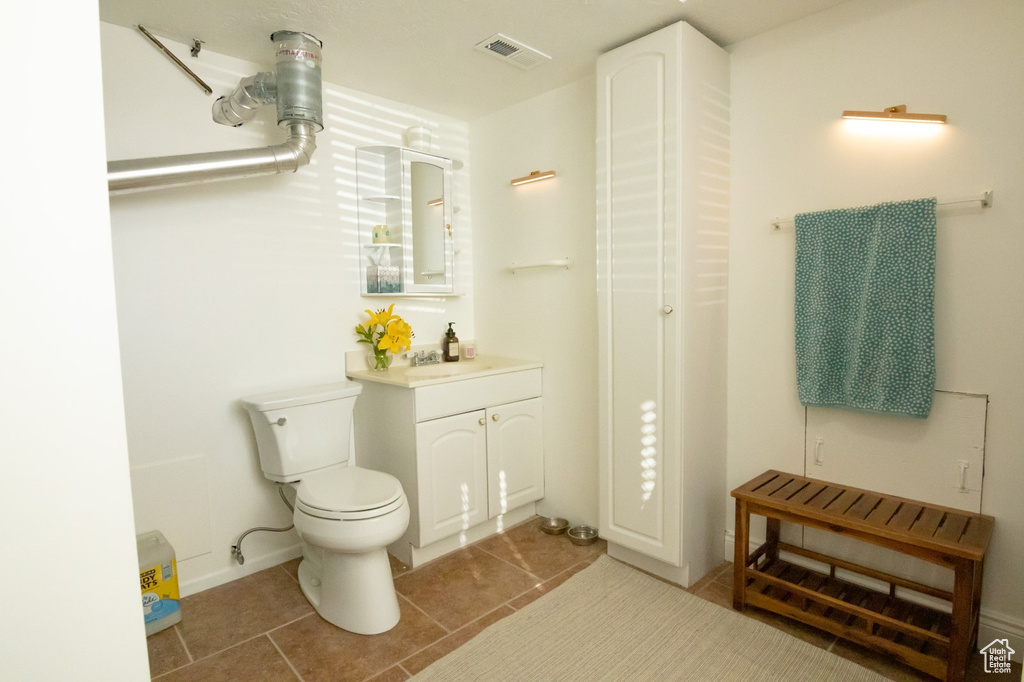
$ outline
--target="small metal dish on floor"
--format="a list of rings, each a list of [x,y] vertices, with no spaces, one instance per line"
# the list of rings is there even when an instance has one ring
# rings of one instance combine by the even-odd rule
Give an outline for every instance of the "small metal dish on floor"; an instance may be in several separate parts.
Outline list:
[[[570,528],[567,533],[570,540],[574,545],[583,546],[590,545],[596,542],[598,538],[598,529],[584,525]]]
[[[543,532],[550,535],[558,535],[564,533],[569,526],[569,522],[565,519],[557,517],[550,517],[541,519],[540,527]]]

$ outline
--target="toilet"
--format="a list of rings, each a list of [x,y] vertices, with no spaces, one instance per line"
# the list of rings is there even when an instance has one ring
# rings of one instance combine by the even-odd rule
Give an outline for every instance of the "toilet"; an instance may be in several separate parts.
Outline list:
[[[298,569],[301,590],[318,613],[329,622],[352,633],[368,635],[382,633],[397,625],[400,615],[386,547],[403,535],[409,523],[409,506],[400,482],[389,474],[356,467],[354,454],[353,408],[362,387],[357,382],[347,381],[254,396],[241,400],[252,421],[264,475],[271,480],[291,485],[295,491],[294,525],[303,544],[303,559]]]

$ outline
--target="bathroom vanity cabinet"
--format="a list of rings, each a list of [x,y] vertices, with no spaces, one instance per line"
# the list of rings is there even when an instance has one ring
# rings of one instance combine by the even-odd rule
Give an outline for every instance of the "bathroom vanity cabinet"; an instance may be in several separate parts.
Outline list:
[[[448,365],[419,368],[392,367],[388,372],[348,372],[364,386],[356,405],[356,462],[360,466],[389,473],[400,479],[410,503],[410,523],[405,535],[388,550],[398,558],[413,567],[533,516],[534,502],[544,496],[542,403],[542,371],[536,362],[504,367],[493,358],[481,358],[456,368]],[[427,371],[426,376],[416,376],[416,369]]]
[[[435,542],[541,498],[544,492],[541,429],[542,398],[532,399],[422,422],[416,424],[417,484],[419,488],[419,546]]]

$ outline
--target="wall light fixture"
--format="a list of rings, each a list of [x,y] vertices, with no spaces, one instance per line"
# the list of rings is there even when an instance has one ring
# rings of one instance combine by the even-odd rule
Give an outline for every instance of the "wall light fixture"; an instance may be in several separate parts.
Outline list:
[[[522,177],[511,180],[511,184],[515,186],[553,178],[557,175],[554,170],[542,171],[537,170],[532,172],[527,176]]]
[[[935,123],[945,124],[948,116],[939,114],[920,114],[908,113],[906,105],[897,105],[886,109],[880,112],[844,110],[842,116],[846,119],[873,120],[880,120],[906,122]]]

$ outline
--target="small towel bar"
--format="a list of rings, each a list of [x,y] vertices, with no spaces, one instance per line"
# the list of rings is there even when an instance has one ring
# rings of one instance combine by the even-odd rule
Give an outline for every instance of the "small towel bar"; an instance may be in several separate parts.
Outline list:
[[[939,202],[935,205],[940,208],[950,208],[961,207],[968,204],[978,204],[980,208],[988,208],[992,206],[993,190],[988,190],[977,196],[961,199]],[[795,218],[781,218],[777,217],[770,222],[774,231],[780,231],[783,225],[795,225]]]
[[[512,263],[509,269],[513,275],[519,270],[542,268],[563,268],[567,270],[573,266],[571,258],[567,256],[563,259],[552,260],[530,263]]]

